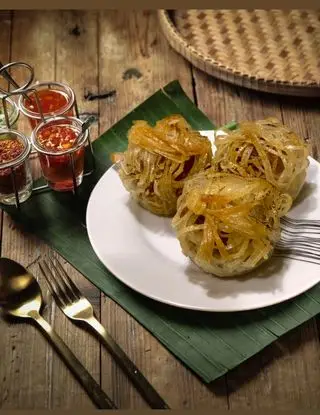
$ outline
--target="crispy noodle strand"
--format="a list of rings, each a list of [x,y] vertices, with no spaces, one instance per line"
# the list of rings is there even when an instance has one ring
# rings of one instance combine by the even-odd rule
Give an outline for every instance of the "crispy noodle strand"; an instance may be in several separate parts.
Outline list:
[[[220,277],[230,277],[246,273],[259,265],[271,256],[274,244],[280,236],[280,217],[286,214],[291,207],[292,199],[289,195],[283,193],[264,179],[256,178],[245,178],[232,174],[215,172],[213,167],[194,176],[186,181],[182,195],[178,198],[177,211],[172,223],[184,254],[189,257],[201,268],[205,271]]]
[[[236,174],[246,177],[257,177],[264,178],[282,191],[290,194],[294,200],[299,193],[303,185],[309,163],[308,158],[308,147],[302,139],[276,119],[270,118],[265,120],[253,122],[242,122],[238,129],[224,136],[218,136],[215,142],[217,150],[214,156],[213,165],[216,171]]]
[[[125,187],[137,202],[146,209],[158,215],[173,216],[176,211],[177,198],[181,193],[185,179],[208,167],[212,159],[211,142],[206,138],[201,136],[197,131],[193,131],[181,115],[173,115],[158,121],[154,127],[143,121],[136,121],[128,133],[128,148],[123,154],[118,153],[113,156],[114,160],[120,160],[119,175]]]

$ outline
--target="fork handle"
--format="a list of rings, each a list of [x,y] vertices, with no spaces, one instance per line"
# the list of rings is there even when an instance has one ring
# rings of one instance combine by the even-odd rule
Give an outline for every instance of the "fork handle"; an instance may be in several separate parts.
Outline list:
[[[85,320],[99,336],[102,342],[115,359],[119,365],[128,376],[137,389],[148,403],[152,409],[170,409],[168,405],[130,359],[112,337],[95,317]]]
[[[51,341],[70,369],[72,371],[91,399],[99,409],[117,409],[114,403],[105,393],[100,386],[89,373],[78,359],[60,337],[40,314],[36,312],[30,313],[30,316],[41,328]]]

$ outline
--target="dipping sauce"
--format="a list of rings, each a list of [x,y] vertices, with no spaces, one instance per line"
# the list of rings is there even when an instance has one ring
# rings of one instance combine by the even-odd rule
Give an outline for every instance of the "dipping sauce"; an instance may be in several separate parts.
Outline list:
[[[80,185],[82,181],[84,168],[84,159],[85,149],[83,144],[79,149],[76,141],[81,130],[70,124],[66,123],[55,124],[48,125],[44,124],[35,134],[35,138],[37,143],[37,147],[41,147],[41,152],[39,152],[39,159],[43,174],[49,185],[53,189],[59,191],[68,191],[73,190],[73,183],[72,166],[71,153],[73,158],[75,176],[77,185]],[[65,154],[63,153],[75,147],[75,151]]]
[[[15,159],[22,154],[24,150],[24,146],[20,140],[16,139],[11,139],[9,138],[0,140],[0,169],[2,164],[9,162]],[[14,193],[14,189],[13,184],[11,173],[11,168],[4,168],[0,170],[0,193],[5,194],[9,194]],[[16,181],[17,191],[21,190],[26,183],[26,177],[23,164],[15,168],[16,177]]]
[[[15,183],[20,203],[26,200],[30,197],[32,190],[32,178],[28,158],[31,148],[31,146],[26,137],[22,135],[22,134],[12,130],[8,131],[0,131],[0,202],[6,204],[13,206],[16,202],[14,182]]]
[[[57,124],[56,126],[50,126],[41,130],[38,135],[38,141],[40,145],[49,150],[54,151],[59,151],[72,148],[73,145],[77,137],[77,132],[70,126],[66,125],[62,126]]]
[[[4,138],[0,140],[0,165],[4,163],[6,163],[12,160],[17,158],[23,151],[24,150],[24,146],[22,142],[20,140],[16,139],[12,139],[8,137],[9,138]]]
[[[66,94],[61,91],[56,90],[52,89],[45,89],[41,90],[37,93],[40,105],[44,115],[57,112],[64,108],[68,104],[68,100]],[[34,94],[30,94],[30,100],[24,100],[24,107],[31,111],[39,114],[39,111],[36,99]]]
[[[74,105],[75,99],[72,89],[66,85],[55,83],[40,83],[42,84],[37,84],[33,87],[36,92],[28,92],[29,100],[22,96],[19,101],[20,108],[24,115],[28,117],[32,129],[42,122],[41,113],[39,110],[36,98],[36,93],[44,117],[48,118],[48,116],[71,116],[75,115]]]

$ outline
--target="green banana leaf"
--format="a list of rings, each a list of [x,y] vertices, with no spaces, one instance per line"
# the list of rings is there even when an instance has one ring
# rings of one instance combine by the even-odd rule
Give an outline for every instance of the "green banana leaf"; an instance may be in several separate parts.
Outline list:
[[[38,236],[58,252],[96,286],[119,304],[167,347],[178,358],[206,382],[210,382],[218,378],[260,351],[285,333],[320,313],[320,284],[308,292],[293,300],[276,306],[254,311],[237,313],[206,313],[179,309],[150,300],[126,287],[113,276],[101,263],[96,256],[89,242],[85,225],[86,205],[92,189],[99,178],[111,165],[109,154],[112,152],[124,150],[127,144],[126,135],[134,119],[145,119],[152,123],[163,117],[173,113],[181,113],[195,129],[207,130],[215,127],[208,119],[192,102],[185,94],[176,80],[157,92],[111,128],[93,143],[96,162],[96,169],[94,174],[86,178],[80,189],[78,197],[68,194],[62,194],[49,191],[35,194],[26,203],[22,204],[20,212],[13,207],[1,206],[26,230]]]

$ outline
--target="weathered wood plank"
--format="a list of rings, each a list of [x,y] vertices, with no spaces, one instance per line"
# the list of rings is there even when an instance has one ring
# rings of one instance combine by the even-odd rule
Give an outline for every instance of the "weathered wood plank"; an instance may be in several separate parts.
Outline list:
[[[189,64],[170,49],[159,28],[155,12],[139,11],[133,12],[113,11],[109,10],[100,13],[100,59],[99,63],[100,85],[100,93],[116,92],[109,98],[99,100],[101,133],[157,90],[174,79],[178,79],[188,95],[192,98],[192,85]],[[102,320],[115,338],[141,370],[146,374],[149,379],[168,402],[172,408],[226,407],[226,398],[213,393],[186,369],[134,320],[112,301],[104,298],[101,307]],[[102,383],[106,391],[113,394],[115,400],[121,408],[142,408],[146,405],[122,373],[104,351],[102,357]],[[174,387],[171,386],[174,378]]]
[[[266,407],[287,409],[300,408],[316,408],[320,406],[319,350],[319,340],[315,320],[311,321],[280,339],[280,340],[227,375],[228,398],[230,409],[247,408],[256,409]],[[270,116],[275,116],[293,128],[304,137],[309,136],[314,143],[314,147],[319,148],[319,141],[316,133],[319,129],[320,112],[314,108],[310,115],[310,101],[287,98],[259,93],[238,88],[216,80],[194,69],[197,97],[199,106],[218,126],[232,120],[251,120],[264,118]]]
[[[19,336],[19,327],[1,319],[0,322],[0,330],[2,333],[6,333],[6,336],[0,336],[0,408],[8,408],[13,407],[13,403],[14,399],[17,399],[17,390],[10,388],[22,368],[19,368],[19,360],[21,357],[21,349],[17,348],[16,344],[21,342],[21,336]],[[0,11],[0,24],[2,29],[0,32],[0,42],[1,46],[0,51],[0,60],[4,63],[9,62],[10,58],[11,35],[12,19],[12,13],[10,12]],[[6,250],[3,242],[2,223],[3,213],[1,210],[1,255],[4,256]],[[1,88],[7,89],[7,83],[0,81]]]
[[[32,326],[22,322],[17,325],[10,326],[11,335],[7,337],[6,351],[12,353],[14,357],[8,357],[3,361],[10,362],[5,368],[10,374],[7,378],[7,390],[10,396],[3,406],[5,408],[24,409],[44,408],[50,406],[50,395],[52,350],[43,336]],[[54,22],[46,19],[45,13],[20,13],[13,14],[11,48],[10,60],[24,60],[33,64],[43,62],[43,73],[47,76],[54,76],[54,64],[53,47],[54,43],[53,32]],[[37,267],[33,265],[40,256],[47,249],[34,238],[19,231],[7,215],[4,215],[3,238],[2,255],[7,256],[20,262],[25,266],[29,266],[31,271],[38,275]],[[27,121],[20,116],[19,129],[26,132],[30,131]],[[47,306],[43,315],[48,319],[50,315],[50,311]],[[44,290],[45,298],[47,298],[47,290],[42,280],[40,282]],[[19,73],[15,73],[18,83],[22,81]],[[30,31],[30,27],[35,28]]]
[[[48,408],[85,406],[92,407],[91,402],[60,359],[38,332],[21,323],[16,330],[18,334],[19,347],[11,341],[17,356],[23,361],[23,365],[19,368],[20,372],[14,372],[15,376],[10,378],[8,389],[18,396],[11,399],[7,407],[20,408]],[[60,46],[64,42],[63,35],[67,22],[74,24],[76,16],[55,12],[16,12],[14,16],[12,50],[12,59],[24,61],[34,64],[37,80],[52,80],[59,77],[62,82],[65,77],[69,78],[69,84],[75,82],[78,88],[92,80],[82,76],[82,72],[79,57],[74,58],[73,52],[76,52],[74,45],[67,43],[67,51]],[[30,269],[38,276],[42,286],[45,291],[48,304],[45,315],[54,325],[57,330],[98,380],[100,376],[100,345],[96,340],[67,320],[57,308],[48,294],[47,287],[38,271],[38,267],[34,264]],[[3,254],[18,260],[25,265],[36,261],[50,249],[29,235],[24,235],[18,230],[13,230],[9,219],[5,217],[3,236],[4,240]],[[99,315],[100,307],[100,292],[69,267],[68,270],[71,276],[80,286],[83,291],[94,300],[96,310]],[[95,24],[86,40],[79,42],[80,49],[96,45],[97,36]],[[68,61],[65,57],[62,61],[57,58],[57,48],[68,53]],[[26,120],[22,119],[19,126],[23,131],[30,131]],[[94,60],[91,67],[87,63],[86,68],[92,69],[96,68]],[[94,19],[94,15],[88,15],[89,25]],[[91,44],[85,43],[88,39]],[[56,65],[58,59],[59,69]],[[97,49],[95,55],[97,60]]]
[[[98,114],[98,105],[94,102],[89,103],[83,98],[86,88],[97,88],[98,70],[97,62],[98,58],[97,39],[98,34],[97,13],[89,11],[57,11],[55,27],[56,39],[55,47],[56,51],[55,74],[56,81],[69,84],[75,91],[80,112],[83,113],[88,112]],[[56,328],[97,381],[100,382],[100,345],[97,339],[65,318],[59,310],[55,307],[56,312],[54,322]],[[52,408],[75,408],[94,407],[92,403],[82,389],[71,377],[68,370],[59,358],[54,357],[52,382],[53,386],[52,401]],[[66,266],[68,273],[84,294],[94,304],[96,315],[100,318],[100,291],[70,266]],[[96,124],[92,129],[92,135],[96,138],[98,129]]]
[[[47,362],[48,351],[46,341],[37,333],[35,328],[25,323],[10,324],[1,320],[1,331],[6,332],[6,336],[1,336],[0,344],[1,356],[0,377],[1,381],[0,404],[1,408],[34,408],[45,407],[48,402],[48,395],[43,385],[48,383],[48,378],[49,374],[48,367],[44,362]],[[28,265],[34,260],[38,253],[34,248],[31,248],[32,243],[32,239],[26,239],[24,244],[19,232],[5,215],[4,219],[2,251],[2,256],[8,256],[14,259],[20,260],[23,264]],[[4,20],[1,25],[2,29],[0,34],[2,47],[0,48],[1,60],[7,63],[10,59],[10,35],[11,29],[10,20]],[[14,30],[13,37],[17,34]]]

